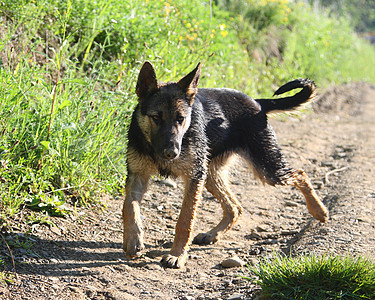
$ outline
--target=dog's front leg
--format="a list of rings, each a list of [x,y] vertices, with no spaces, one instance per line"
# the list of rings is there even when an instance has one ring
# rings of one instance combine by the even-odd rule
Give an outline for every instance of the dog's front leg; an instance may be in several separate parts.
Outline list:
[[[123,248],[128,258],[133,258],[139,256],[141,251],[144,249],[143,240],[143,233],[142,224],[139,205],[147,188],[149,176],[144,174],[136,174],[129,171],[125,191],[126,189],[126,194],[123,206],[122,216],[123,218]]]
[[[196,179],[188,180],[185,184],[185,193],[180,215],[178,219],[175,231],[175,238],[170,253],[163,256],[161,263],[164,267],[173,268],[180,268],[184,266],[187,258],[187,251],[192,239],[192,231],[194,224],[197,208],[200,201],[205,183],[205,178]]]

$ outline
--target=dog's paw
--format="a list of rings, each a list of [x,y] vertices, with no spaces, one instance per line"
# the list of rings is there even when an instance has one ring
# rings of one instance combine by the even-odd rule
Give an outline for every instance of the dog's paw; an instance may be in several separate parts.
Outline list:
[[[316,209],[310,211],[314,218],[318,220],[323,223],[327,222],[329,218],[329,214],[328,209],[324,206],[320,206],[322,207],[314,208]]]
[[[307,203],[307,207],[312,216],[316,219],[323,223],[327,222],[329,218],[329,212],[328,210],[323,203],[319,200],[316,201],[311,203]]]
[[[218,234],[206,233],[199,233],[193,240],[193,244],[203,245],[207,245],[215,243],[219,240]]]
[[[127,258],[133,258],[141,256],[141,253],[144,248],[144,245],[141,239],[142,238],[136,237],[134,238],[127,238],[125,242],[124,240],[123,247],[124,251]]]
[[[178,256],[174,256],[170,254],[165,254],[167,255],[164,255],[161,261],[162,266],[166,268],[174,268],[176,269],[181,268],[185,265],[187,256],[186,254]]]

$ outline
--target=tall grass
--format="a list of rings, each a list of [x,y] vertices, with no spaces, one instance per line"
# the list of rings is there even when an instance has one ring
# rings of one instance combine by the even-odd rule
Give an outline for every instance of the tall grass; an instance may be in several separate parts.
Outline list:
[[[273,88],[294,77],[310,77],[319,84],[364,79],[375,82],[375,74],[369,62],[375,61],[375,51],[355,36],[347,22],[329,18],[327,14],[314,11],[304,4],[282,0],[266,1],[244,1],[232,0],[216,6],[210,1],[113,0],[109,1],[69,0],[27,0],[13,1],[5,0],[0,9],[0,221],[5,226],[23,206],[61,216],[65,213],[64,202],[81,204],[97,200],[104,193],[121,194],[124,185],[126,161],[126,132],[132,110],[136,104],[134,87],[138,71],[144,60],[154,62],[158,76],[166,81],[175,79],[189,71],[199,61],[203,61],[203,74],[200,86],[225,86],[239,89],[255,97],[271,95]]]
[[[57,215],[64,215],[64,202],[83,204],[97,199],[104,193],[121,194],[124,185],[126,161],[126,130],[132,110],[136,104],[133,90],[138,70],[142,62],[147,59],[154,62],[159,74],[166,79],[178,76],[199,60],[207,59],[213,38],[220,42],[228,33],[218,36],[214,29],[220,30],[217,21],[212,20],[212,6],[195,1],[184,8],[182,1],[175,4],[162,1],[133,1],[128,3],[123,1],[41,1],[4,2],[1,12],[2,27],[0,45],[0,111],[1,117],[0,156],[0,213],[3,226],[23,206]],[[225,50],[215,56],[223,58],[230,50]]]
[[[265,0],[261,1],[249,0],[245,1],[235,0],[228,1],[219,1],[220,7],[229,11],[238,16],[235,26],[240,43],[246,48],[255,69],[261,72],[256,78],[262,80],[263,85],[279,84],[287,79],[304,76],[312,78],[321,86],[357,80],[364,80],[375,83],[375,71],[368,62],[375,62],[374,48],[355,34],[350,24],[350,20],[340,16],[332,15],[328,12],[318,8],[314,9],[302,2],[293,2],[285,0]],[[260,57],[262,62],[254,66],[253,60]]]

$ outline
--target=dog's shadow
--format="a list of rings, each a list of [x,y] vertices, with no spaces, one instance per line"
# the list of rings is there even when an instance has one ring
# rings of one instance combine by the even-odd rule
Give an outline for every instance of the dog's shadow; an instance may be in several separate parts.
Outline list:
[[[122,249],[122,243],[110,242],[82,241],[57,240],[43,239],[31,234],[27,235],[19,234],[11,234],[0,240],[0,257],[4,264],[5,270],[19,274],[29,275],[31,274],[57,277],[69,275],[70,276],[85,276],[99,273],[97,268],[105,267],[123,270],[126,266],[133,267],[144,267],[148,265],[158,264],[160,262],[153,260],[138,259],[132,260],[127,259]],[[153,245],[146,245],[146,256],[152,257],[152,253]],[[168,252],[168,248],[164,251],[160,251],[160,256]],[[19,242],[22,235],[22,243]],[[15,239],[17,239],[17,243],[13,243]]]

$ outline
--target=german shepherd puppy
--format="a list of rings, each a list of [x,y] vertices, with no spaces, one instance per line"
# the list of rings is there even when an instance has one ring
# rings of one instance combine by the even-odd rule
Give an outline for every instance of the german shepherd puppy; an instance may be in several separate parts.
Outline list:
[[[267,120],[266,114],[270,112],[291,110],[310,100],[315,95],[315,84],[306,78],[288,82],[276,91],[275,96],[297,88],[303,89],[294,96],[276,99],[259,99],[255,100],[237,90],[221,88],[197,88],[201,72],[200,62],[194,70],[177,82],[164,83],[157,80],[153,65],[149,62],[145,62],[140,71],[136,87],[136,92],[139,102],[133,113],[128,135],[126,194],[123,207],[123,217],[124,233],[123,246],[128,258],[138,257],[144,247],[142,224],[140,214],[140,203],[146,190],[149,179],[152,174],[159,173],[164,176],[180,177],[184,180],[185,190],[181,211],[176,225],[174,242],[169,254],[164,255],[161,262],[164,267],[179,268],[185,265],[189,243],[205,245],[217,242],[238,220],[242,212],[242,208],[231,192],[226,178],[227,166],[231,156],[237,154],[246,160],[260,180],[271,185],[291,185],[300,189],[306,200],[307,208],[314,218],[324,222],[328,219],[328,210],[319,199],[304,171],[293,169],[286,160],[277,143],[274,132]],[[200,233],[192,240],[192,231],[198,206],[204,187],[220,202],[223,210],[223,217],[217,226],[205,233]]]

